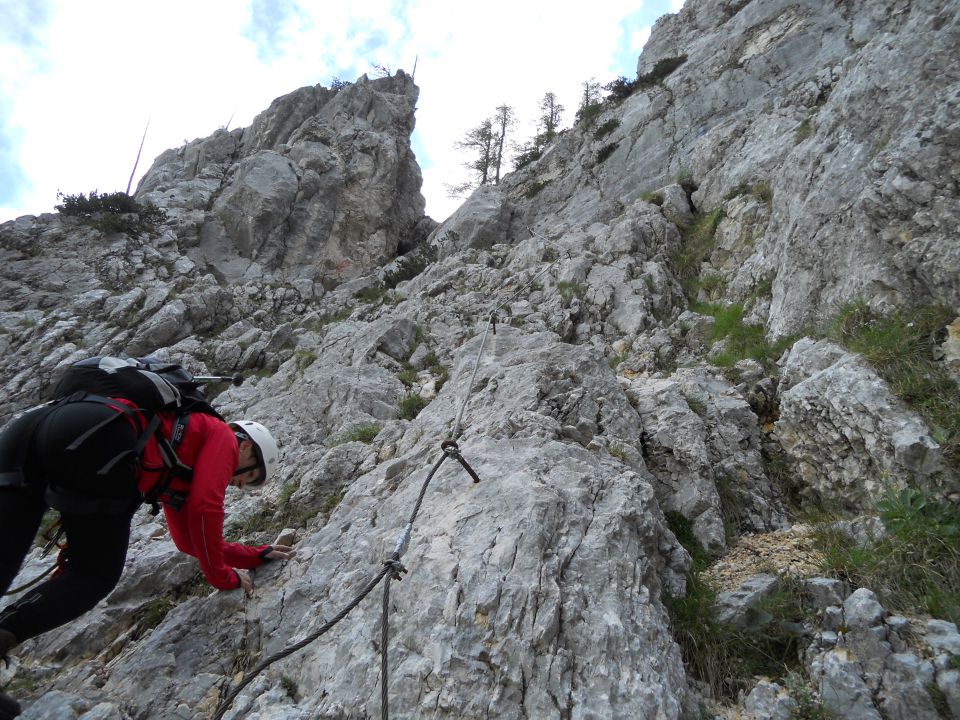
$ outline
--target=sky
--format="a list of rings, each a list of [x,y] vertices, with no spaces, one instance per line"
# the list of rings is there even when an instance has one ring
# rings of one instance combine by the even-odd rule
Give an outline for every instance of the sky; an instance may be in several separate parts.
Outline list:
[[[565,108],[560,127],[571,126],[584,80],[607,83],[619,76],[635,78],[637,59],[657,17],[680,9],[684,0],[596,0],[588,5],[570,0],[486,0],[482,3],[455,3],[448,0],[375,0],[331,2],[291,0],[0,0],[0,223],[22,215],[54,211],[58,194],[127,191],[131,191],[159,154],[222,128],[245,127],[275,99],[300,87],[376,75],[378,67],[413,73],[420,92],[412,144],[423,173],[427,215],[441,222],[463,202],[450,196],[446,187],[468,181],[467,157],[454,144],[504,104],[513,107],[519,121],[512,138],[523,143],[535,136],[539,101],[551,91]]]

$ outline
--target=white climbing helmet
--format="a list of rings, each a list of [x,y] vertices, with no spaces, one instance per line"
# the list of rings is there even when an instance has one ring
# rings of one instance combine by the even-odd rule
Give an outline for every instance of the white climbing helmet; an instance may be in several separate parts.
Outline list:
[[[228,423],[230,427],[236,432],[244,435],[252,441],[261,471],[261,476],[258,481],[250,486],[260,486],[275,473],[279,459],[279,451],[277,442],[268,430],[260,423],[249,420],[240,420]]]

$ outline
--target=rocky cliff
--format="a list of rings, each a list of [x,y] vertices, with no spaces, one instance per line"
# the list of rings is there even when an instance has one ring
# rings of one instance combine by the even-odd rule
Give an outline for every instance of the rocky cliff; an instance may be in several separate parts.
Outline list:
[[[738,533],[788,533],[803,498],[861,513],[890,487],[919,487],[939,498],[959,499],[949,437],[911,410],[867,361],[813,332],[845,303],[858,300],[879,313],[908,306],[939,306],[960,314],[958,215],[958,14],[956,4],[864,0],[841,3],[689,0],[683,11],[656,24],[629,95],[603,104],[500,185],[482,187],[441,227],[424,217],[419,172],[409,145],[417,89],[404,73],[334,89],[304,88],[274,102],[249,128],[215,134],[159,156],[136,195],[167,210],[167,220],[143,232],[107,233],[63,215],[28,216],[0,226],[2,414],[7,418],[45,396],[64,364],[88,354],[156,353],[201,372],[246,372],[250,379],[213,399],[225,416],[254,418],[274,428],[282,444],[280,479],[260,492],[228,497],[228,532],[246,542],[271,542],[281,530],[297,539],[296,559],[257,572],[254,597],[210,591],[152,515],[137,515],[126,572],[117,589],[84,619],[24,644],[8,671],[30,718],[205,718],[256,663],[317,632],[377,575],[418,507],[403,565],[410,571],[391,586],[388,631],[390,708],[395,717],[681,717],[698,713],[711,692],[686,667],[666,606],[687,592],[691,555],[678,539],[683,526],[710,557],[721,557]],[[947,623],[927,627],[921,653],[861,589],[819,580],[808,587],[825,622],[802,631],[805,668],[823,702],[842,716],[938,716],[910,693],[933,684],[960,714],[959,638]],[[381,713],[381,604],[379,587],[329,632],[256,675],[225,712],[232,718],[362,718]],[[741,323],[786,349],[779,362],[721,359],[734,348],[717,330],[713,306],[742,308]],[[761,683],[738,708],[754,717],[790,717],[779,686]],[[932,344],[948,372],[957,339],[941,326]],[[453,434],[478,483],[439,445]],[[772,587],[757,581],[728,602],[748,604]],[[36,550],[20,578],[35,577],[50,563]]]

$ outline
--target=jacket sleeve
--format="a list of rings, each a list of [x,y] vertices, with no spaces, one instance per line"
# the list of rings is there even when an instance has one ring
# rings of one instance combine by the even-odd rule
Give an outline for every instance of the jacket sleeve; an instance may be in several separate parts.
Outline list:
[[[233,568],[253,568],[261,565],[260,548],[225,542],[223,537],[224,504],[225,492],[237,464],[237,445],[233,434],[226,425],[218,422],[208,427],[203,443],[194,465],[190,491],[186,502],[180,511],[164,508],[170,533],[178,549],[197,558],[204,574],[210,584],[221,590],[235,589],[240,586],[239,578]]]

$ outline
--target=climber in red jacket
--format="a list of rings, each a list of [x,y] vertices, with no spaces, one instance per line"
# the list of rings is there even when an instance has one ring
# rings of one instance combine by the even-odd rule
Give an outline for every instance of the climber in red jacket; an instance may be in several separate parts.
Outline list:
[[[161,413],[162,438],[175,439],[176,472],[172,472],[154,432],[141,452],[142,422],[126,400],[68,402],[32,409],[7,425],[0,436],[0,593],[7,592],[32,545],[47,508],[58,508],[68,544],[56,574],[0,611],[0,658],[21,642],[69,622],[91,609],[115,587],[123,571],[133,514],[144,499],[163,504],[169,531],[178,549],[197,558],[207,581],[220,590],[242,589],[249,595],[253,588],[249,571],[270,560],[287,560],[294,550],[284,545],[249,546],[226,542],[222,536],[226,487],[258,487],[277,471],[278,443],[261,424],[247,420],[229,423],[200,412],[178,417]],[[20,709],[13,699],[0,691],[0,720],[15,717]],[[94,433],[78,444],[93,427]],[[125,421],[110,421],[122,414]]]

